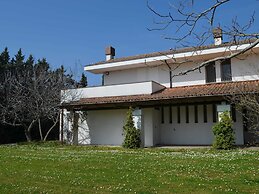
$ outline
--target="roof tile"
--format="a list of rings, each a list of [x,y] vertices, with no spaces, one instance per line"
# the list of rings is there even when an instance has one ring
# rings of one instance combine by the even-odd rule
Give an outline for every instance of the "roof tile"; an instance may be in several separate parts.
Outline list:
[[[184,99],[198,97],[222,96],[234,94],[253,93],[259,93],[259,80],[255,80],[251,81],[247,81],[229,82],[214,83],[199,85],[168,88],[156,93],[152,94],[135,95],[121,96],[104,97],[88,98],[83,98],[78,101],[71,102],[71,103],[65,105],[70,105],[74,106],[79,105],[92,105],[111,104],[115,103],[115,104],[135,102],[140,102],[156,100],[161,100]]]

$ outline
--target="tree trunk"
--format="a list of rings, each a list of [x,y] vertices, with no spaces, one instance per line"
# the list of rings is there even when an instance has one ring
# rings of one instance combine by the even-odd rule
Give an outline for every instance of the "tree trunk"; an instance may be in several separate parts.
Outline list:
[[[30,132],[29,133],[28,129],[23,130],[25,131],[25,134],[27,142],[31,142],[32,140]]]
[[[49,134],[56,125],[58,123],[59,119],[59,113],[58,115],[55,122],[47,132],[45,136],[43,141],[46,141]]]
[[[41,122],[39,118],[38,120],[39,130],[41,141],[43,141],[43,137],[42,133]]]
[[[27,141],[27,142],[31,142],[32,141],[31,132],[33,126],[36,121],[37,120],[33,120],[28,127],[25,127],[25,134]]]

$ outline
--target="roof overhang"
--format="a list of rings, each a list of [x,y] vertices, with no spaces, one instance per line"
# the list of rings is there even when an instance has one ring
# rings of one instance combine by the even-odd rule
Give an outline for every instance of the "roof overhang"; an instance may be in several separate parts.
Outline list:
[[[259,94],[259,80],[255,80],[251,81],[228,82],[207,84],[192,86],[184,86],[180,87],[168,88],[153,94],[134,95],[122,96],[103,97],[95,98],[83,98],[79,100],[68,103],[63,103],[60,107],[70,110],[95,110],[102,109],[125,108],[130,106],[137,107],[151,107],[165,105],[193,104],[198,103],[202,104],[214,102],[218,102],[224,100],[228,100],[228,96],[244,94]]]
[[[118,60],[113,62],[105,62],[93,65],[85,66],[83,70],[88,71],[94,73],[104,73],[106,72],[119,70],[135,68],[137,67],[156,66],[164,64],[165,59],[168,63],[173,63],[172,59],[176,62],[180,62],[184,60],[198,61],[202,61],[213,58],[226,55],[226,56],[230,54],[231,53],[239,51],[243,49],[244,49],[250,45],[250,43],[246,44],[229,46],[225,46],[213,48],[197,50],[194,50],[186,52],[175,53],[169,54],[165,54],[161,52],[161,54],[157,56],[147,57],[145,57],[130,59],[130,57],[127,59]],[[259,45],[257,45],[253,48],[253,52],[259,52]]]

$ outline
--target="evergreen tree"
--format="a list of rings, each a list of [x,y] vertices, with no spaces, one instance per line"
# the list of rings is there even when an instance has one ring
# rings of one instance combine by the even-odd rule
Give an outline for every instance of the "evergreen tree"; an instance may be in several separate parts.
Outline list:
[[[24,71],[23,69],[25,76],[25,77],[30,78],[34,77],[33,76],[33,71],[34,59],[32,55],[29,55],[29,56],[24,65]]]
[[[214,139],[213,147],[217,149],[229,149],[233,148],[235,141],[234,137],[234,133],[232,125],[232,121],[229,115],[229,112],[225,111],[227,112],[222,113],[220,117],[221,118],[219,122],[213,126],[213,132],[215,136],[215,141]]]
[[[51,70],[49,64],[45,58],[38,60],[36,64],[32,55],[30,55],[26,61],[21,49],[17,53],[11,62],[7,48],[0,55],[0,75],[2,71],[5,76],[0,76],[0,124],[8,125],[14,127],[18,127],[24,130],[25,136],[28,141],[32,140],[31,132],[36,126],[37,121],[41,139],[42,140],[46,140],[48,136],[54,127],[58,125],[59,119],[60,91],[64,89],[76,87],[76,83],[72,76],[65,73],[64,66],[56,70]],[[41,123],[46,122],[54,124],[49,129],[45,129],[46,133],[42,132]]]
[[[124,138],[123,147],[128,148],[140,148],[141,145],[140,130],[135,127],[134,125],[132,111],[133,113],[133,109],[130,107],[127,113],[127,117],[125,125],[123,126]]]
[[[2,71],[4,67],[5,68],[8,66],[10,59],[8,48],[6,47],[2,53],[0,55],[0,68]]]
[[[79,83],[79,87],[85,87],[89,84],[87,82],[87,78],[84,74],[83,72]]]
[[[7,46],[2,53],[0,55],[0,81],[2,84],[5,79],[5,73],[7,72],[5,72],[8,67],[9,69],[10,59],[9,52]]]
[[[21,69],[24,65],[24,61],[25,57],[22,53],[22,51],[20,48],[15,56],[15,60],[14,58],[15,62],[14,60],[16,67],[18,67],[18,69]]]

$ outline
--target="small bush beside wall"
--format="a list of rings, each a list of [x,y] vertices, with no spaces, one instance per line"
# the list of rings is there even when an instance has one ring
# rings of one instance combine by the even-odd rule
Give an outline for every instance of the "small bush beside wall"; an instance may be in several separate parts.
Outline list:
[[[140,134],[140,130],[135,127],[134,125],[132,111],[133,113],[133,109],[130,107],[127,113],[127,116],[125,125],[123,126],[123,130],[124,138],[123,147],[128,148],[132,148],[132,149],[136,148],[140,148],[141,142]]]
[[[232,149],[234,146],[235,142],[234,133],[232,125],[233,125],[232,121],[229,115],[229,112],[225,112],[221,114],[219,122],[213,126],[213,131],[215,138],[213,145],[214,148],[217,149],[225,149],[223,150]]]

